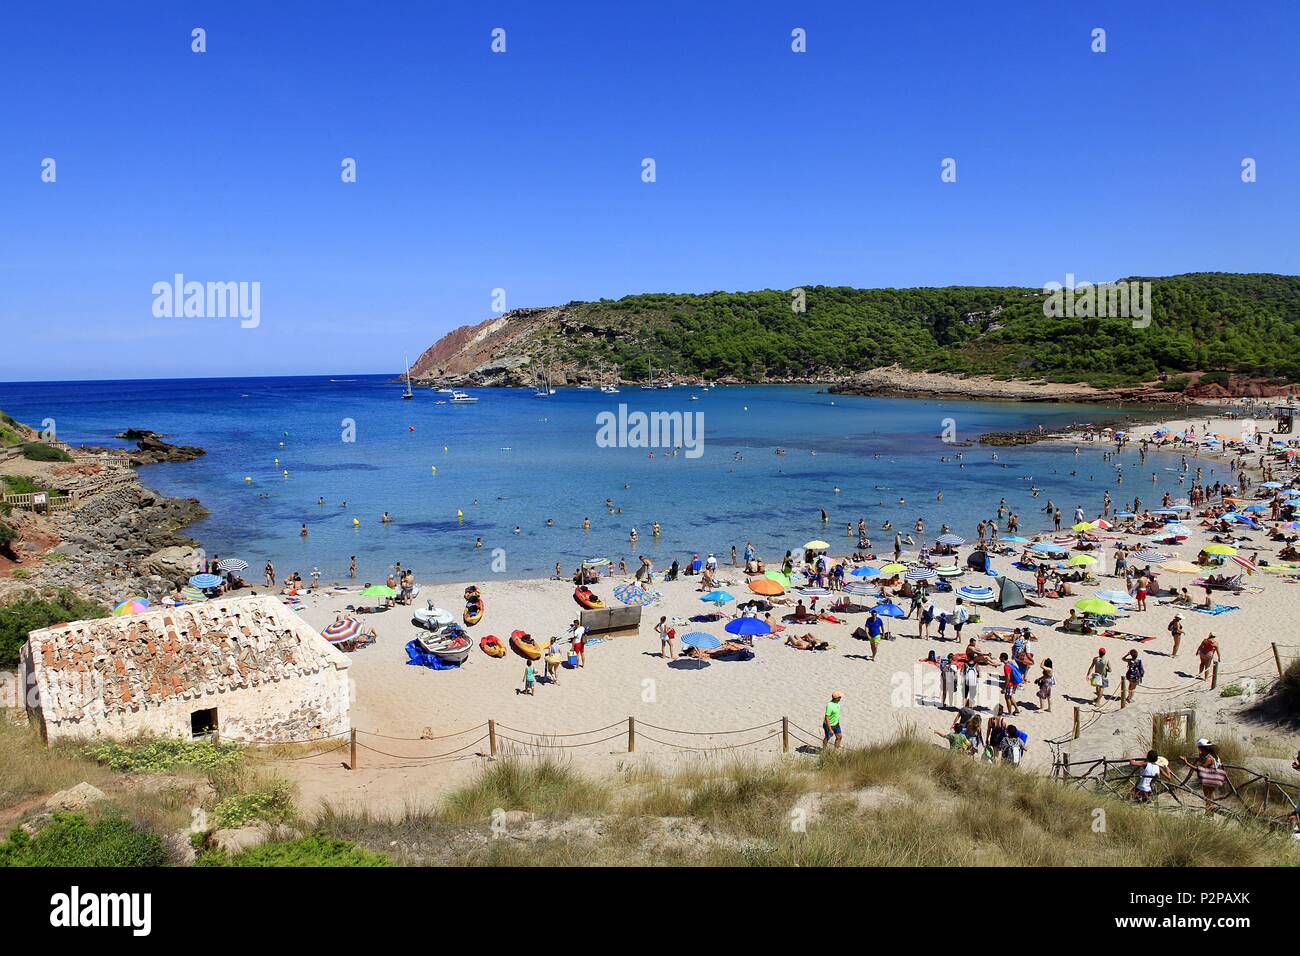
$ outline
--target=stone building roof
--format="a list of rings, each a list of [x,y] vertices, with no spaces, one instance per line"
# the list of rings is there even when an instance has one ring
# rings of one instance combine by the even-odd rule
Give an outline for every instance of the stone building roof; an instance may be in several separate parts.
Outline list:
[[[160,608],[133,615],[74,622],[32,632],[28,637],[32,667],[46,720],[83,719],[160,704],[170,699],[185,699],[313,674],[327,667],[348,668],[348,659],[273,596],[246,596],[172,608]]]

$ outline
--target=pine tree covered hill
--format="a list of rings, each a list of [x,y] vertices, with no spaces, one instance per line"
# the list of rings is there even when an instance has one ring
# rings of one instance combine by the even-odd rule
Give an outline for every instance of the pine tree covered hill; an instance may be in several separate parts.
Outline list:
[[[620,368],[624,379],[642,377],[649,361],[659,374],[752,381],[815,378],[898,364],[909,369],[1088,384],[1105,388],[1153,381],[1165,374],[1176,389],[1180,372],[1213,371],[1251,375],[1280,382],[1300,380],[1300,277],[1265,274],[1201,273],[1159,278],[1133,277],[1123,281],[1152,281],[1152,322],[1137,329],[1129,319],[1045,317],[1042,289],[987,287],[888,289],[806,286],[806,312],[794,312],[790,290],[693,294],[646,294],[567,305],[563,321],[544,334],[538,353],[583,369]]]

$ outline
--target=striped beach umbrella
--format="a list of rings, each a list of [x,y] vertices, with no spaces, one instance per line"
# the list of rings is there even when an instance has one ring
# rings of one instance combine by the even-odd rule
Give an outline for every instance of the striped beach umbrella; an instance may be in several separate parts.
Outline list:
[[[190,577],[188,583],[193,586],[202,589],[218,587],[222,584],[222,578],[216,575],[205,573],[201,573]]]
[[[1231,555],[1228,560],[1237,564],[1246,570],[1248,574],[1253,574],[1258,568],[1252,561],[1239,555]]]
[[[987,586],[975,585],[964,585],[956,590],[959,597],[974,603],[987,603],[992,602],[995,598],[995,593],[993,589]]]
[[[248,569],[250,565],[246,561],[236,558],[229,558],[219,561],[217,567],[221,570],[229,572],[240,573]]]
[[[908,567],[904,574],[904,579],[913,582],[918,582],[932,580],[938,577],[937,571],[935,569],[921,565],[916,565]]]
[[[844,593],[856,596],[878,596],[881,592],[881,587],[864,582],[849,582],[844,585],[843,589]]]
[[[117,604],[113,609],[112,614],[115,616],[122,616],[140,613],[146,610],[150,607],[150,602],[146,599],[139,597],[130,597]]]
[[[682,635],[681,644],[685,647],[690,647],[707,650],[722,648],[722,641],[717,637],[706,632],[697,631]]]
[[[356,638],[362,631],[362,624],[355,618],[348,616],[337,620],[324,628],[320,633],[330,644],[337,644]]]
[[[181,589],[179,593],[186,603],[201,603],[208,600],[208,596],[201,589],[188,585]]]
[[[1134,552],[1133,556],[1143,561],[1152,562],[1162,562],[1170,559],[1170,555],[1153,549],[1144,548]]]
[[[954,534],[948,533],[940,536],[936,539],[936,543],[947,546],[958,546],[966,544],[966,539]]]

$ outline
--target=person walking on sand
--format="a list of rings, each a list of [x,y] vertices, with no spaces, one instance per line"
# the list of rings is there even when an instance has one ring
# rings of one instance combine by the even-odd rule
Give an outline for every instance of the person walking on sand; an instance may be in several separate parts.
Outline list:
[[[1051,713],[1052,688],[1055,686],[1054,667],[1052,659],[1046,658],[1042,665],[1042,672],[1035,682],[1039,688],[1036,695],[1041,702],[1040,706],[1044,713]]]
[[[352,555],[350,560],[349,569],[349,579],[356,579],[357,564],[356,566],[356,556]]]
[[[1197,679],[1204,680],[1208,679],[1216,662],[1221,660],[1220,651],[1215,637],[1211,632],[1201,643],[1198,647],[1197,652],[1200,664]]]
[[[265,575],[267,587],[274,588],[276,583],[276,574],[274,566],[272,562],[268,560],[265,567]]]
[[[532,660],[528,661],[526,665],[524,679],[524,686],[522,693],[532,696],[534,695],[536,680],[536,674]]]
[[[927,594],[923,605],[918,616],[918,639],[928,639],[930,625],[935,618],[936,610],[935,600]]]
[[[1089,666],[1086,676],[1092,686],[1096,689],[1096,693],[1093,706],[1098,709],[1102,706],[1103,694],[1109,683],[1108,677],[1111,663],[1106,659],[1106,649],[1103,647],[1098,649],[1097,655],[1093,659]]]
[[[964,706],[971,708],[976,707],[979,684],[979,667],[973,655],[968,653],[962,674],[964,689]]]
[[[831,698],[826,706],[823,721],[824,745],[830,741],[833,734],[836,750],[840,748],[842,742],[841,709],[842,694],[838,690],[831,693]]]
[[[1181,639],[1183,635],[1183,615],[1180,613],[1176,613],[1168,625],[1168,629],[1172,637],[1173,645],[1170,657],[1178,657]]]
[[[1132,703],[1136,689],[1141,685],[1144,677],[1144,665],[1138,650],[1134,647],[1122,659],[1126,666],[1125,679],[1127,690],[1125,697],[1125,703]]]
[[[883,636],[885,630],[883,621],[878,615],[876,611],[872,610],[866,623],[871,651],[871,660],[876,661],[879,644]]]
[[[580,624],[580,620],[574,619],[571,629],[571,638],[572,648],[578,662],[577,666],[585,668],[585,638],[587,629]]]

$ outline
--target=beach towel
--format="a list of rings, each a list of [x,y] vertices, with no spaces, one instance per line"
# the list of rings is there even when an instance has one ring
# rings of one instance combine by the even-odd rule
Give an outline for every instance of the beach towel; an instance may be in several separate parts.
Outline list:
[[[1143,643],[1156,640],[1156,636],[1146,636],[1112,630],[1100,630],[1097,635],[1102,637],[1125,640],[1131,642]]]
[[[1059,619],[1050,619],[1033,615],[1023,615],[1017,620],[1026,621],[1041,626],[1053,626],[1061,622]]]
[[[1193,607],[1192,610],[1196,612],[1212,615],[1217,615],[1228,612],[1238,610],[1239,606],[1232,606],[1217,604],[1214,608],[1210,609],[1199,606]]]

